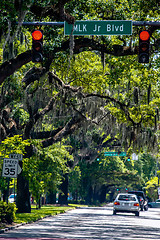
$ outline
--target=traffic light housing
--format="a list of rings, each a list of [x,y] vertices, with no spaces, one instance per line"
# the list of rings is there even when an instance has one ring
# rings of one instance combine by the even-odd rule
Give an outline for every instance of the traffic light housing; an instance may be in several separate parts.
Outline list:
[[[33,30],[32,33],[32,62],[42,62],[43,60],[43,31],[41,30]]]
[[[149,63],[149,58],[150,42],[150,32],[147,30],[142,30],[141,32],[140,30],[139,37],[139,63]]]

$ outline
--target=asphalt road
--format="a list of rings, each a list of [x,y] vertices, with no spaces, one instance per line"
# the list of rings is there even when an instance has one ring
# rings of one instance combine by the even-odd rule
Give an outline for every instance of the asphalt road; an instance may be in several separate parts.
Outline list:
[[[109,240],[149,240],[153,239],[160,240],[160,209],[149,209],[148,211],[140,212],[139,218],[132,214],[126,213],[119,213],[116,215],[112,215],[112,207],[106,207],[100,208],[96,208],[85,208],[69,211],[63,214],[58,215],[54,217],[49,217],[41,220],[35,223],[25,225],[1,234],[0,235],[0,240],[7,239],[16,239],[45,240],[49,240],[53,239],[60,240],[64,239],[67,240],[73,240],[77,239],[86,240],[96,239]]]

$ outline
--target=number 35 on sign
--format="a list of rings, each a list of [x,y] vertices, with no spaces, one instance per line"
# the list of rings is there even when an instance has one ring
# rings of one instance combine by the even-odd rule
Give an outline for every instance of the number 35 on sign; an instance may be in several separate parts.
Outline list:
[[[2,176],[5,177],[15,178],[17,177],[18,161],[17,159],[4,158],[3,167]]]

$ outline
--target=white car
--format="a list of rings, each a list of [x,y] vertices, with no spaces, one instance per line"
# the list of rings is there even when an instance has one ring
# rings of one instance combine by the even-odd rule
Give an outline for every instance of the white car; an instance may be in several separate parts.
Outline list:
[[[8,199],[8,200],[10,203],[14,203],[16,200],[16,194],[11,194]]]
[[[113,205],[113,215],[114,215],[119,212],[122,212],[133,213],[137,216],[139,216],[140,209],[140,205],[137,197],[135,194],[121,193],[119,193],[116,198]]]

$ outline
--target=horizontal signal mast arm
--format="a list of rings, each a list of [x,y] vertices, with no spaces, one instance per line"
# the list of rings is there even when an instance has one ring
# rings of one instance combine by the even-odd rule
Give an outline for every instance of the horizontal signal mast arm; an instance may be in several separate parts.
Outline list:
[[[156,26],[156,27],[160,26],[160,22],[158,21],[132,21],[132,25],[135,26],[148,26],[146,25],[151,26]],[[27,25],[25,26],[30,25],[35,25],[33,26],[42,25],[51,25],[49,26],[55,25],[60,26],[64,26],[64,22],[23,22],[22,25]]]

